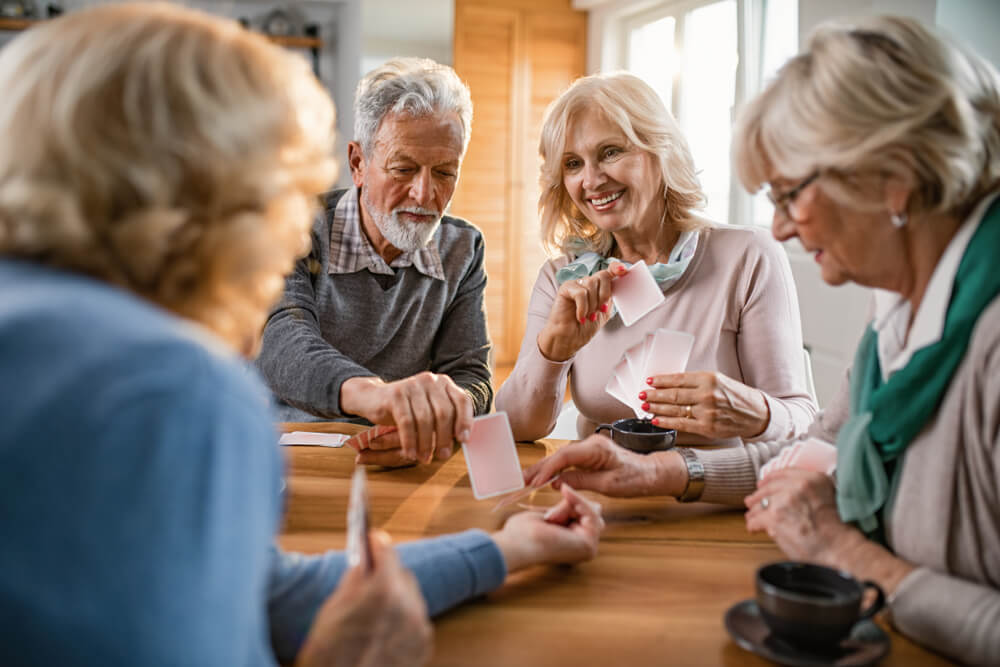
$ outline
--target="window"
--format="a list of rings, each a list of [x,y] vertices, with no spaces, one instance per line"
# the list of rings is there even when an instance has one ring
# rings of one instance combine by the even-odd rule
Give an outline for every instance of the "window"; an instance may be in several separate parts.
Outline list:
[[[712,219],[740,224],[770,224],[771,208],[764,195],[749,196],[734,177],[730,162],[731,124],[739,105],[759,90],[761,86],[786,60],[797,52],[798,34],[797,0],[712,0],[696,2],[680,2],[673,0],[656,3],[652,8],[645,2],[643,11],[621,16],[612,29],[619,31],[611,41],[619,45],[618,52],[604,58],[604,70],[625,69],[641,77],[655,89],[675,116],[689,143],[707,200],[706,215]]]

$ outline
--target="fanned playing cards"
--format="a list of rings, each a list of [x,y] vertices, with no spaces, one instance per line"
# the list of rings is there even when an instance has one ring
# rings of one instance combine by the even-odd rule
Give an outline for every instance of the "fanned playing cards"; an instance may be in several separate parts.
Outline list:
[[[614,372],[605,388],[607,393],[631,409],[637,418],[648,419],[653,416],[641,408],[643,402],[637,395],[648,387],[646,378],[657,375],[682,372],[686,369],[687,363],[694,341],[694,336],[689,333],[666,329],[660,329],[647,335],[643,341],[628,349],[614,368]]]

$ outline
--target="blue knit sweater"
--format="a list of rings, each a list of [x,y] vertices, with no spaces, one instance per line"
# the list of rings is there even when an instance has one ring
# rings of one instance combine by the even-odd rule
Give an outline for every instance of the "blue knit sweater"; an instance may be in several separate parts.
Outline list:
[[[0,479],[0,665],[144,665],[267,665],[293,661],[317,610],[336,585],[346,565],[341,552],[312,556],[284,553],[273,545],[281,510],[279,487],[282,465],[266,391],[255,375],[204,331],[124,291],[86,278],[18,261],[0,260]],[[502,555],[486,533],[474,531],[400,547],[403,560],[416,573],[432,615],[498,586],[506,575]]]

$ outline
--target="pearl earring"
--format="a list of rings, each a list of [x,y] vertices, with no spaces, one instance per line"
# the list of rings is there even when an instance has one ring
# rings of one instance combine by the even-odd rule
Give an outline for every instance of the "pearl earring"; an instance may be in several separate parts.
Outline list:
[[[901,228],[907,225],[908,220],[907,216],[905,212],[901,212],[899,213],[892,213],[890,216],[890,220],[893,226],[897,228]]]

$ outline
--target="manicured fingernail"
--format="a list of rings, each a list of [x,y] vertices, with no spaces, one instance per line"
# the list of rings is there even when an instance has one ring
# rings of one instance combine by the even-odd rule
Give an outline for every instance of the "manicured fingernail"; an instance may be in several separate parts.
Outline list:
[[[650,385],[654,384],[653,383],[653,378],[651,377],[647,377],[646,379],[646,383]]]
[[[642,407],[643,410],[648,412],[650,406],[648,402],[644,402],[641,407]]]
[[[645,400],[647,397],[647,395],[645,391],[643,391],[639,393],[638,396],[640,400]]]
[[[597,316],[596,312],[594,313],[592,313],[588,316],[590,321],[592,322],[597,320]]]
[[[608,304],[604,303],[606,304],[601,304],[600,309],[601,312],[606,313],[608,312],[609,308]]]
[[[658,425],[659,423],[659,422],[658,418],[653,418],[650,422],[654,425]]]

